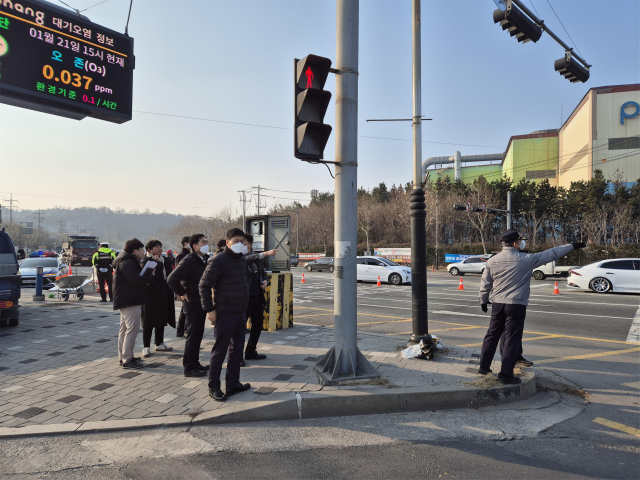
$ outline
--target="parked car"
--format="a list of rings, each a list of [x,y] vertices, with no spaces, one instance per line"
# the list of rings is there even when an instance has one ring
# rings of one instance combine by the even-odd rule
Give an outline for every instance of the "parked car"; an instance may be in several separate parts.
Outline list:
[[[532,273],[533,278],[537,280],[543,280],[549,276],[568,276],[570,270],[575,269],[580,267],[576,266],[558,266],[555,261],[553,261],[536,268]]]
[[[447,269],[451,275],[456,276],[463,275],[466,273],[478,273],[482,274],[485,268],[486,262],[492,255],[488,254],[486,255],[482,255],[470,257],[461,262],[449,264],[447,267]]]
[[[20,286],[31,287],[35,287],[37,269],[38,265],[43,267],[43,289],[53,288],[56,277],[61,275],[65,275],[68,270],[68,266],[63,263],[59,257],[43,257],[41,258],[29,258],[22,261],[19,266],[21,278]]]
[[[640,293],[640,259],[634,258],[626,258],[622,259],[613,259],[600,261],[578,268],[571,269],[566,283],[570,287],[585,290],[591,290],[597,293],[619,292]]]
[[[305,269],[310,272],[314,270],[321,271],[325,270],[333,274],[334,268],[334,257],[322,257],[318,259],[306,263]]]
[[[390,283],[396,285],[411,283],[411,269],[400,265],[390,260],[383,257],[371,256],[359,256],[356,261],[357,263],[357,281],[377,281],[379,276],[381,282],[386,283]]]
[[[293,267],[297,267],[299,264],[299,257],[296,255],[290,255],[290,265]]]
[[[5,232],[5,228],[0,229],[0,327],[11,326],[17,326],[19,323],[19,317],[20,279],[17,255],[12,240],[9,235]]]
[[[45,251],[42,256],[45,257],[59,257],[57,256],[59,255],[54,252],[49,251]]]
[[[44,252],[40,250],[38,251],[36,251],[29,253],[28,257],[31,258],[38,258],[42,256]]]

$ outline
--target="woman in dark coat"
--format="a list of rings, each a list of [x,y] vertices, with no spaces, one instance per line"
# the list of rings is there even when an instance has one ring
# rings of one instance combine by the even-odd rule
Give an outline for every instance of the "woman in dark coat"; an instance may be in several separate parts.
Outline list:
[[[143,346],[142,358],[151,355],[150,345],[152,335],[155,328],[155,352],[170,352],[174,349],[164,344],[164,327],[169,325],[175,328],[175,308],[173,295],[166,282],[166,271],[164,265],[165,260],[162,255],[162,243],[158,240],[150,240],[145,247],[147,254],[142,261],[142,268],[149,261],[154,261],[161,264],[155,270],[153,282],[146,286],[146,302],[142,309]]]

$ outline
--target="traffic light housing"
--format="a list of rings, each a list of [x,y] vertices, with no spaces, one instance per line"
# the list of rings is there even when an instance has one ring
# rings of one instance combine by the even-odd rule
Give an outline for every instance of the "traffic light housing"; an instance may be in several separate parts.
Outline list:
[[[454,210],[466,211],[467,210],[466,206],[462,205],[457,205],[456,203],[454,206]]]
[[[520,42],[525,43],[531,41],[536,42],[541,38],[543,30],[524,13],[511,2],[508,2],[505,10],[497,9],[493,12],[493,17],[494,23],[499,23],[503,30],[506,30]]]
[[[570,52],[566,52],[564,57],[555,61],[554,64],[554,69],[567,79],[572,83],[580,82],[584,83],[590,78],[590,72],[573,58]]]
[[[313,55],[309,55],[300,60],[294,59],[295,99],[294,103],[295,111],[294,136],[294,157],[303,160],[322,160],[324,149],[332,131],[332,127],[323,123],[325,114],[331,99],[331,93],[323,89],[332,64],[330,59]]]

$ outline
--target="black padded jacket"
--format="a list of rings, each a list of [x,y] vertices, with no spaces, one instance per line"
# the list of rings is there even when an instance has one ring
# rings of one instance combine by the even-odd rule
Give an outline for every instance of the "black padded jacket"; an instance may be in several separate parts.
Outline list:
[[[200,295],[198,285],[205,269],[208,256],[205,256],[204,259],[195,253],[190,253],[183,258],[167,279],[167,284],[178,296],[187,295],[188,301],[198,304],[200,303]]]
[[[247,266],[245,257],[241,254],[237,254],[226,247],[224,251],[214,257],[207,266],[199,285],[202,308],[207,312],[215,310],[219,313],[228,313],[237,314],[246,312],[249,299],[249,286]],[[215,305],[212,296],[212,287],[215,291]]]
[[[113,309],[116,310],[127,307],[139,305],[144,305],[146,301],[146,291],[145,286],[154,280],[151,269],[147,269],[144,276],[139,276],[142,269],[138,260],[133,254],[121,253],[113,262],[114,271],[113,282]]]

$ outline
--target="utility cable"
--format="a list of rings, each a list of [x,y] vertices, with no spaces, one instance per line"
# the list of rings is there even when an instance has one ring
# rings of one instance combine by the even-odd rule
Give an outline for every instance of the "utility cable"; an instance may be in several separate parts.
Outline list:
[[[61,3],[73,10],[79,15],[81,11],[73,7],[61,0],[57,0]]]
[[[537,11],[537,10],[534,5],[532,0],[529,0],[531,5],[532,5],[533,8],[536,13],[536,16],[537,14],[538,18],[540,18],[540,14]]]
[[[110,0],[103,0],[103,1],[96,4],[92,6],[79,11],[78,13],[83,12],[84,12],[95,7],[104,3],[108,2]]]
[[[562,22],[557,14],[555,10],[552,6],[549,0],[547,0],[547,2],[551,8],[554,14],[562,26],[562,27],[571,41],[578,52],[581,56],[583,56],[582,55],[577,46],[573,40]]]
[[[286,193],[303,194],[309,194],[309,192],[302,192],[292,191],[288,191],[273,189],[262,187],[260,187],[260,190],[264,190],[280,192]],[[258,187],[253,187],[251,188],[255,189]]]

